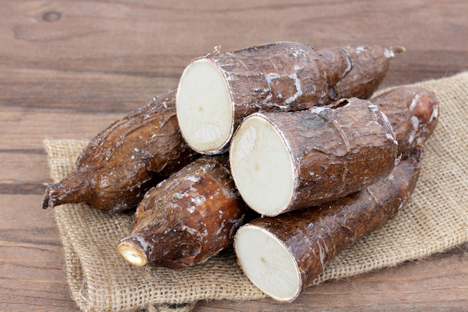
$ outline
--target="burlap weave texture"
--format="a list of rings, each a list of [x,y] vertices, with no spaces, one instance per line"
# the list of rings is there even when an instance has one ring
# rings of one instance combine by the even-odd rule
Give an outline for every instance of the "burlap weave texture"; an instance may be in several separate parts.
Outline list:
[[[183,304],[205,299],[249,300],[263,298],[263,294],[250,283],[236,263],[235,256],[231,250],[218,255],[202,265],[180,270],[132,266],[121,257],[116,247],[120,239],[130,231],[132,216],[128,214],[109,215],[83,205],[69,205],[56,206],[55,215],[64,247],[67,275],[73,298],[83,311],[131,311],[141,309],[152,311],[164,311],[168,309],[167,304]],[[416,85],[435,91],[440,102],[440,119],[437,129],[427,144],[420,181],[409,205],[395,218],[380,229],[366,237],[334,259],[313,284],[319,284],[327,280],[343,278],[398,264],[408,260],[419,259],[450,248],[468,241],[468,138],[468,72],[448,78],[424,82]],[[44,143],[49,156],[52,179],[57,182],[71,173],[76,159],[89,141],[72,140],[46,140]],[[188,311],[193,305],[187,305],[179,308]]]

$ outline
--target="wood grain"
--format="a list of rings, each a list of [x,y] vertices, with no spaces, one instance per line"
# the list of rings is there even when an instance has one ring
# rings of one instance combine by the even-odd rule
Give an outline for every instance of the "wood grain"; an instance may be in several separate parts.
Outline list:
[[[58,230],[54,222],[52,213],[45,213],[37,206],[43,195],[14,194],[16,195],[1,194],[3,217],[0,221],[0,311],[77,311],[76,304],[71,299],[64,269],[63,249],[59,240]]]
[[[468,69],[468,41],[464,39],[468,31],[468,1],[458,0],[333,1],[283,1],[277,0],[195,1],[103,0],[72,1],[68,0],[0,0],[0,210],[0,311],[78,311],[70,296],[64,271],[63,254],[52,212],[40,210],[42,184],[52,182],[48,174],[47,157],[43,151],[42,142],[44,138],[91,138],[108,124],[129,111],[145,104],[155,95],[177,85],[182,70],[192,58],[211,52],[214,46],[221,44],[224,51],[280,40],[296,40],[318,48],[349,44],[370,43],[406,46],[407,51],[393,61],[383,86],[389,86],[448,76]],[[463,247],[431,258],[339,282],[332,282],[309,289],[292,305],[278,304],[269,299],[250,302],[202,302],[197,305],[196,311],[429,311],[464,311],[468,305],[468,255]]]

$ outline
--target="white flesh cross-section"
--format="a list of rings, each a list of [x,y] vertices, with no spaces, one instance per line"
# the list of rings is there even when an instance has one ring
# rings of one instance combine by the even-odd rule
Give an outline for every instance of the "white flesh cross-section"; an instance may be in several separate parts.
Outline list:
[[[118,245],[118,249],[121,255],[129,262],[137,266],[143,266],[147,264],[147,260],[146,256],[142,250],[137,246],[130,242],[126,242],[124,241]]]
[[[176,104],[177,116],[182,135],[191,148],[198,152],[204,152],[209,153],[217,150],[221,148],[227,143],[232,135],[233,119],[233,108],[229,88],[225,78],[221,71],[214,62],[208,59],[200,59],[191,63],[185,70],[182,75],[180,80],[176,98]]]
[[[291,155],[287,146],[279,131],[267,120],[260,114],[254,114],[243,121],[232,141],[230,152],[231,172],[237,187],[242,197],[249,207],[261,214],[269,216],[275,216],[282,212],[291,202],[295,181],[294,167]]]
[[[301,288],[301,282],[297,265],[295,260],[282,242],[276,237],[267,231],[259,227],[252,225],[246,225],[238,230],[235,239],[234,247],[238,258],[239,263],[247,277],[263,292],[277,300],[286,301],[291,301],[297,296]]]

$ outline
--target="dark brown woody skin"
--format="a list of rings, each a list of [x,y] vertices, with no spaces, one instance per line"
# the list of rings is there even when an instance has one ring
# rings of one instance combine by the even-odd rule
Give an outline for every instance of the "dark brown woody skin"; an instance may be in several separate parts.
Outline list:
[[[414,190],[419,176],[422,153],[422,149],[416,149],[404,160],[399,163],[388,177],[360,191],[329,203],[325,203],[317,207],[289,213],[280,216],[257,219],[245,225],[262,228],[275,236],[283,243],[296,262],[300,273],[301,289],[291,301],[295,299],[324,269],[339,252],[354,244],[357,240],[382,226],[402,209],[408,201]]]
[[[333,88],[333,92],[336,96],[332,99],[337,99],[355,97],[363,99],[368,99],[379,86],[383,80],[389,68],[389,61],[397,53],[405,52],[405,49],[401,47],[385,47],[373,45],[369,46],[358,46],[346,47],[342,49],[351,61],[352,65],[351,71],[345,76],[337,82]]]
[[[223,53],[214,53],[198,59],[210,59],[223,73],[229,88],[234,110],[234,130],[241,121],[250,114],[260,111],[271,112],[303,110],[315,106],[321,106],[345,97],[369,98],[381,83],[388,70],[390,61],[394,54],[405,50],[401,48],[385,47],[373,45],[369,46],[323,49],[317,51],[308,45],[296,42],[279,42]],[[222,149],[210,152],[222,152]]]
[[[214,62],[221,70],[227,79],[231,93],[232,100],[235,106],[235,119],[242,119],[251,114],[260,110],[265,111],[294,111],[306,109],[312,106],[321,106],[344,97],[353,97],[368,98],[376,90],[388,70],[390,58],[385,56],[385,50],[399,52],[401,48],[374,46],[352,47],[324,49],[316,51],[311,46],[296,42],[279,42],[246,48],[231,52],[214,54],[206,57]],[[296,89],[299,81],[301,90]]]
[[[180,268],[203,262],[223,248],[227,247],[231,241],[232,234],[240,222],[239,217],[245,213],[244,204],[240,201],[235,188],[229,175],[226,158],[214,157],[200,159],[177,173],[148,192],[137,213],[132,233],[121,241],[129,240],[143,249],[146,253],[150,264],[175,268]],[[392,91],[395,95],[385,100],[376,101],[381,108],[394,108],[395,113],[389,114],[392,125],[398,128],[407,121],[408,117],[398,118],[393,117],[407,116],[409,110],[408,99],[417,99],[415,107],[431,108],[432,111],[438,105],[433,93],[429,100],[424,97],[431,93],[424,89],[416,88],[409,90],[401,87]],[[211,201],[204,202],[201,208],[197,207],[194,217],[185,209],[194,207],[194,199],[202,196],[206,199],[214,184],[202,181],[212,178],[219,181],[224,179],[223,192]],[[421,130],[416,136],[427,138],[434,130],[437,120],[432,117],[422,118]],[[216,212],[227,208],[232,213],[236,213],[232,219],[230,214],[221,214],[231,220],[232,226],[229,231],[229,238],[227,232],[218,232],[223,223]],[[407,141],[410,134],[405,131],[406,135],[400,135],[400,140]],[[211,234],[203,236],[193,234],[204,232],[205,228]],[[197,209],[207,209],[215,213],[202,213]],[[146,250],[141,243],[142,239],[151,248]],[[385,125],[384,121],[380,119],[380,123]],[[238,200],[232,199],[233,194]],[[417,112],[423,109],[413,109]],[[339,101],[336,105],[343,105]],[[222,208],[217,207],[220,203]]]
[[[60,182],[47,188],[43,202],[43,209],[67,203],[86,203],[98,209],[106,211],[121,211],[135,207],[145,192],[158,181],[158,176],[166,176],[189,162],[192,158],[192,152],[182,139],[175,115],[175,89],[160,96],[147,106],[139,109],[111,125],[97,136],[83,152],[76,164],[76,169],[74,174]],[[239,62],[232,69],[238,68],[241,74],[244,65],[252,51],[261,50],[257,55],[262,55],[262,50],[269,50],[269,46],[292,49],[296,46],[310,51],[315,56],[307,62],[312,64],[312,71],[318,75],[316,88],[322,85],[325,80],[331,89],[338,78],[345,74],[363,71],[355,66],[349,71],[350,63],[361,64],[360,59],[366,54],[359,54],[357,58],[351,58],[352,48],[346,48],[348,52],[337,48],[332,51],[322,50],[323,62],[310,47],[296,43],[280,43],[226,53]],[[388,58],[374,51],[381,65],[376,73],[370,67],[366,72],[366,82],[373,74],[377,77],[384,75],[388,69]],[[322,99],[327,97],[333,99],[340,95],[336,91],[330,89],[330,96],[322,94],[301,99],[305,101],[315,101],[319,104],[323,104]],[[368,83],[360,83],[358,79],[355,86],[359,94],[365,93],[370,95],[378,85],[370,87]],[[276,68],[272,60],[276,60],[280,63],[284,62],[279,55],[273,56],[275,52],[269,51],[268,64]],[[278,85],[280,93],[284,88],[278,79],[274,79],[274,85]],[[249,112],[240,110],[238,122]],[[370,51],[382,50],[382,47],[368,47]],[[211,56],[214,60],[218,58],[222,60],[222,54]],[[297,78],[308,72],[306,68],[303,73],[296,73]],[[328,68],[328,77],[320,70]],[[301,109],[307,107],[301,104],[296,109]],[[291,79],[289,79],[289,86],[285,89],[291,89]],[[258,93],[259,89],[248,92]],[[273,107],[278,104],[272,101]],[[275,102],[282,102],[279,98]]]
[[[228,168],[227,157],[205,157],[197,160],[182,169],[147,192],[137,210],[131,233],[120,242],[128,241],[139,247],[146,255],[149,264],[154,266],[174,268],[185,268],[205,261],[227,247],[232,244],[234,233],[240,225],[246,213],[246,207],[236,189]]]
[[[394,169],[397,150],[397,144],[390,124],[383,114],[374,107],[369,101],[353,98],[337,102],[335,106],[345,105],[341,107],[314,108],[307,111],[287,113],[263,113],[256,116],[262,116],[272,124],[282,135],[292,156],[296,174],[296,182],[293,197],[289,205],[281,213],[305,208],[317,205],[321,203],[331,201],[357,191],[376,182],[390,173]]]
[[[398,154],[404,154],[405,151],[410,151],[415,147],[423,144],[433,132],[438,122],[439,116],[439,105],[436,97],[434,93],[422,88],[412,87],[400,87],[382,94],[371,99],[372,103],[387,116],[394,130],[398,143]]]
[[[175,103],[175,89],[157,97],[147,105],[136,110],[112,124],[94,138],[81,154],[76,163],[76,168],[74,173],[60,182],[47,188],[43,203],[43,209],[67,203],[86,203],[97,209],[114,212],[136,207],[147,190],[156,184],[160,179],[183,167],[195,158],[195,154],[185,143],[181,135],[176,116]]]

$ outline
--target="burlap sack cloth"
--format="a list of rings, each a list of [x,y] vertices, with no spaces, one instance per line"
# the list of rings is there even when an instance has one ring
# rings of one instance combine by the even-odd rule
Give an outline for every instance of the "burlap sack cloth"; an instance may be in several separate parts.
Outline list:
[[[83,311],[123,311],[145,309],[152,311],[180,310],[189,311],[196,301],[206,299],[250,300],[266,297],[244,275],[236,263],[235,254],[230,250],[209,260],[204,264],[181,270],[159,268],[137,267],[130,264],[121,257],[116,247],[120,239],[129,232],[132,220],[132,215],[109,215],[83,205],[63,205],[55,208],[55,215],[65,250],[67,276],[73,297]],[[468,241],[468,113],[468,72],[448,78],[416,84],[436,92],[440,103],[440,120],[434,135],[428,142],[420,180],[411,202],[401,213],[382,228],[362,239],[351,248],[341,253],[312,284],[316,285],[328,280],[348,277],[385,267],[393,266],[408,260],[419,259],[450,248]],[[46,140],[45,144],[49,157],[52,178],[57,182],[72,172],[76,158],[88,142],[72,140]]]

